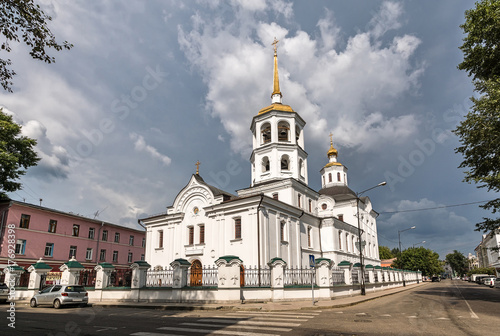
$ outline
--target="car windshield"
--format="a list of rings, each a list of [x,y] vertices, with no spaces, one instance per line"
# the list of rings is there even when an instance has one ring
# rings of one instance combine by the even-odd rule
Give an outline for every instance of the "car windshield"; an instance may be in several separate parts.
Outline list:
[[[67,286],[65,290],[65,292],[84,292],[86,291],[84,287],[82,286]]]

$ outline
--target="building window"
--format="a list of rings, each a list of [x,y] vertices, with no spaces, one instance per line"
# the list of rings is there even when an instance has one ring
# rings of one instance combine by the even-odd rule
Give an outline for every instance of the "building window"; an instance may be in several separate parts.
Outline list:
[[[18,239],[16,242],[15,250],[15,254],[24,255],[25,253],[26,244],[26,240]]]
[[[144,236],[142,239],[142,245],[140,245],[144,248],[146,245],[146,239]]]
[[[114,262],[118,262],[118,251],[113,251],[112,261]]]
[[[76,259],[77,246],[70,246],[69,253],[69,259],[72,259],[70,258],[75,257]]]
[[[205,242],[205,226],[203,225],[199,225],[199,244],[204,244]]]
[[[307,231],[308,247],[312,247],[311,232],[312,228],[310,227],[308,227]]]
[[[346,240],[345,238],[346,244],[346,251],[349,252],[349,243],[348,245],[349,239],[349,235],[350,234],[346,233]]]
[[[328,177],[329,182],[332,182],[332,174],[330,173],[329,172]]]
[[[55,220],[49,220],[49,225],[48,232],[53,233],[57,232],[56,231],[57,221]]]
[[[289,166],[290,162],[289,156],[285,154],[286,155],[282,155],[281,160],[281,170],[289,170]]]
[[[95,229],[93,228],[89,228],[88,238],[93,240],[95,235]]]
[[[133,258],[133,254],[134,253],[130,252],[128,254],[128,260],[127,258],[128,262],[128,263],[132,263]]]
[[[356,243],[356,238],[353,234],[352,239],[353,252],[356,252],[355,248],[356,246],[355,241]]]
[[[163,230],[158,231],[159,233],[158,244],[158,248],[163,248]]]
[[[262,172],[266,172],[270,171],[270,162],[268,157],[267,156],[262,159]]]
[[[280,224],[280,237],[282,242],[286,241],[285,238],[285,229],[286,223],[285,221],[281,221]]]
[[[282,121],[278,123],[278,141],[289,141],[289,133],[290,127],[288,123],[284,121]]]
[[[129,240],[129,245],[132,246],[134,245],[134,236],[132,235],[130,235]]]
[[[301,177],[304,177],[304,164],[302,159],[300,159],[299,162],[299,173]]]
[[[144,261],[145,261],[145,255],[143,254],[141,254],[141,259],[139,260]]]
[[[107,230],[103,230],[102,235],[102,241],[107,241],[108,239],[108,232]]]
[[[191,226],[189,227],[188,228],[188,245],[193,245],[194,243],[194,228],[195,227]]]
[[[262,144],[265,144],[270,142],[271,140],[271,127],[269,123],[267,123],[263,125],[261,129],[262,140]]]
[[[76,224],[73,224],[72,235],[76,237],[80,236],[79,235],[79,230],[80,226]]]
[[[328,204],[324,203],[321,205],[322,209],[322,210],[326,210],[327,209],[327,205]]]
[[[101,261],[105,261],[106,259],[106,251],[105,249],[101,249],[100,252],[99,260]]]
[[[115,243],[119,243],[120,241],[120,233],[116,232],[115,234],[114,241]]]
[[[240,239],[242,238],[241,231],[241,218],[235,218],[234,221],[234,231],[235,233],[234,238],[236,239]]]
[[[301,208],[301,196],[302,195],[298,194],[298,207]]]
[[[86,253],[86,260],[92,260],[93,253],[93,249],[91,248],[87,248]]]
[[[337,179],[339,183],[341,180],[341,176],[339,171],[337,174]]]
[[[309,212],[312,212],[312,200],[309,200]]]
[[[278,200],[279,200],[279,194],[277,193],[273,193],[272,195],[273,199]]]
[[[52,243],[46,243],[45,252],[44,251],[44,256],[48,257],[52,257],[53,256],[54,244]]]
[[[24,214],[21,215],[20,223],[19,227],[22,228],[28,229],[29,227],[30,219],[30,215]]]
[[[338,237],[339,250],[342,250],[342,233],[340,230]]]
[[[339,214],[338,217],[338,218],[340,221],[344,221],[344,219],[343,214]]]

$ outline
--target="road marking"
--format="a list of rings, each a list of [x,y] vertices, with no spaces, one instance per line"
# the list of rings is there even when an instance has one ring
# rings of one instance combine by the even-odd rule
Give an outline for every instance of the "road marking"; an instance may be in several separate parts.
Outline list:
[[[365,316],[368,314],[364,313],[357,313],[356,316]]]
[[[273,322],[271,321],[286,322],[306,322],[309,320],[307,319],[292,319],[276,318],[272,317],[251,317],[253,321],[254,320],[263,320]],[[226,315],[224,316],[212,316],[215,318],[220,318],[238,320],[247,320],[247,318],[245,317],[229,317]]]
[[[159,330],[174,331],[189,332],[204,333],[207,335],[217,334],[221,334],[239,336],[278,336],[280,335],[264,334],[257,333],[251,332],[243,332],[228,330],[221,330],[199,329],[186,328],[170,327],[160,327]]]
[[[450,318],[442,317],[438,318],[436,319],[438,320],[450,320]]]
[[[462,294],[461,290],[460,290],[456,284],[457,283],[453,283],[454,285],[458,290],[462,298],[465,302],[468,307],[470,312],[471,318],[478,319],[479,319],[477,315],[476,315],[467,301]]]
[[[391,315],[389,314],[384,314],[379,316],[383,317],[391,317]]]
[[[210,324],[198,323],[183,323],[180,325],[200,326],[204,327],[208,327],[231,328],[239,328],[243,329],[260,330],[268,330],[273,331],[288,332],[294,329],[289,328],[267,327],[254,326],[236,325],[237,326],[229,325],[230,326],[224,325]]]
[[[406,316],[409,318],[417,318],[417,316]]]
[[[232,319],[200,319],[199,322],[211,322],[227,324],[232,324],[253,325],[270,325],[280,327],[297,327],[301,325],[298,323],[283,323],[275,322],[255,321]]]
[[[171,334],[158,333],[146,332],[138,332],[130,334],[130,336],[181,336],[183,335]]]
[[[334,312],[338,314],[343,314],[345,312]]]
[[[315,316],[310,315],[306,315],[296,316],[292,315],[272,314],[273,315],[262,316],[262,314],[249,313],[245,313],[241,312],[243,313],[229,313],[226,315],[235,316],[250,316],[253,318],[269,318],[276,318],[280,317],[285,318],[296,318],[295,320],[301,319],[314,318]]]
[[[262,312],[244,311],[238,311],[230,314],[243,314],[262,315],[268,315],[272,314],[272,316],[280,315],[284,315],[297,316],[295,315],[302,316],[316,316],[321,314],[315,312],[308,313],[304,313],[284,312]]]

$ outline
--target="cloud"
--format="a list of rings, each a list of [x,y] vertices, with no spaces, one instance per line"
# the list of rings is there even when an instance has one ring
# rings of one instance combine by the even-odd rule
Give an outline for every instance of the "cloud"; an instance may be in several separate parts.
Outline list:
[[[292,31],[275,22],[264,23],[255,12],[257,7],[247,8],[246,4],[233,4],[234,20],[221,25],[198,15],[193,15],[191,27],[179,26],[178,40],[182,50],[192,65],[199,70],[208,89],[205,99],[205,106],[209,114],[220,119],[230,138],[231,149],[246,158],[252,148],[247,126],[240,120],[250,120],[262,108],[269,104],[272,87],[272,42],[274,37],[281,41],[278,46],[280,83],[284,103],[293,107],[308,123],[308,134],[314,143],[324,143],[328,133],[333,130],[336,143],[365,151],[396,142],[402,142],[417,132],[417,118],[408,112],[391,110],[397,100],[418,90],[419,80],[424,70],[424,65],[413,65],[412,58],[421,42],[416,36],[404,34],[383,42],[385,32],[402,27],[399,18],[403,10],[401,3],[384,2],[368,24],[368,30],[349,37],[343,49],[337,48],[341,29],[336,25],[333,13],[327,10],[317,23],[319,34],[315,37],[299,29]],[[270,16],[283,13],[269,6],[264,9],[258,6],[261,15],[265,13]],[[237,20],[244,16],[244,23]]]
[[[131,133],[130,135],[130,139],[134,140],[135,150],[141,152],[145,152],[155,159],[158,160],[167,166],[171,164],[171,158],[165,155],[160,154],[157,150],[157,149],[149,145],[147,145],[143,137],[135,133]]]

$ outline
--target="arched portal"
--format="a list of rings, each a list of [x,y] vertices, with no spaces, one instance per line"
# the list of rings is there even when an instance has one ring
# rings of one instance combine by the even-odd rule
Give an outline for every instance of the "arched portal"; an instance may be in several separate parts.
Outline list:
[[[193,287],[201,287],[202,285],[202,264],[199,260],[195,260],[191,263],[190,272],[190,286]]]

